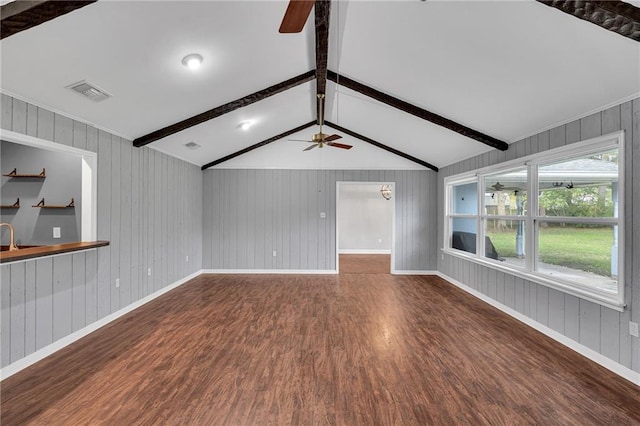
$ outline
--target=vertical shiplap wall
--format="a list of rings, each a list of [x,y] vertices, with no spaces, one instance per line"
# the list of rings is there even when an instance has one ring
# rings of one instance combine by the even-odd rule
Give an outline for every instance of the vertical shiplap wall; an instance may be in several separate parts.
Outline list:
[[[640,339],[629,335],[629,321],[640,322],[640,99],[636,99],[538,134],[512,144],[506,152],[494,151],[460,162],[445,168],[439,173],[438,196],[438,246],[443,247],[444,177],[487,166],[621,130],[625,132],[625,281],[625,301],[627,308],[622,313],[553,289],[454,256],[444,255],[438,259],[438,270],[511,308],[628,368],[640,372]]]
[[[211,169],[204,172],[203,265],[205,269],[335,270],[336,246],[336,181],[361,182],[395,182],[396,216],[395,227],[395,270],[434,270],[436,266],[437,174],[431,171],[396,171],[292,170],[255,170]],[[326,212],[326,219],[320,219],[320,212]]]
[[[98,240],[110,240],[110,246],[95,250],[1,265],[0,338],[1,347],[0,365],[4,367],[168,285],[201,269],[202,261],[202,172],[198,167],[147,148],[133,148],[131,142],[106,132],[1,94],[1,125],[4,129],[92,151],[98,153]],[[115,287],[116,277],[120,279],[120,287]]]

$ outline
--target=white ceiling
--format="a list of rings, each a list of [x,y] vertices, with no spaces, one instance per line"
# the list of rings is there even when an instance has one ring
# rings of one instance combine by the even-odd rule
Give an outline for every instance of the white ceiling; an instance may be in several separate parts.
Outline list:
[[[639,95],[640,91],[640,44],[534,1],[333,1],[330,32],[329,69],[396,97],[503,140],[510,142]],[[133,139],[293,77],[315,68],[313,18],[301,34],[285,35],[277,32],[287,1],[179,1],[101,1],[2,40],[0,86],[3,92],[82,120],[125,137]],[[315,82],[310,82],[153,143],[149,146],[201,166],[315,119]],[[493,149],[485,145],[402,112],[330,82],[327,86],[327,120],[440,167]],[[423,167],[347,136],[341,141],[355,146],[349,151],[329,148],[302,153],[304,143],[279,141],[216,166],[240,168],[350,168],[407,169]],[[89,80],[114,96],[101,103],[93,103],[64,88],[80,80]],[[202,68],[194,73],[182,66],[181,58],[196,51],[205,58]],[[289,138],[306,139],[318,130],[314,126]],[[237,126],[250,119],[255,125],[245,132]],[[192,151],[183,146],[192,140],[202,147]]]

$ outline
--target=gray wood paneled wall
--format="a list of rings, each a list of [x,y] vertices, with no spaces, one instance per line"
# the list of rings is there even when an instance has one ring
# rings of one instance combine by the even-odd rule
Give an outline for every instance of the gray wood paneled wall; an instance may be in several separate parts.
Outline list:
[[[396,219],[395,270],[436,270],[437,248],[435,244],[437,217],[437,174],[431,171],[392,171],[370,170],[354,171],[332,170],[250,170],[212,169],[204,173],[203,269],[336,270],[336,181],[365,182],[395,182]],[[320,212],[326,212],[326,219],[320,219]]]
[[[519,141],[512,144],[506,152],[494,151],[463,161],[442,169],[439,174],[438,247],[443,246],[444,177],[483,167],[621,130],[625,131],[625,294],[626,310],[622,313],[553,289],[454,256],[444,255],[438,258],[438,270],[476,290],[624,366],[640,373],[640,339],[629,335],[629,321],[640,322],[640,99],[636,99]]]
[[[10,264],[1,265],[1,316],[0,320],[1,366],[6,366],[136,301],[201,269],[202,265],[202,172],[198,167],[147,148],[133,148],[131,141],[2,94],[1,99],[1,128],[98,153],[98,239],[111,241],[111,245],[100,249]],[[119,289],[114,285],[117,277],[120,281]],[[146,273],[151,267],[151,277]]]

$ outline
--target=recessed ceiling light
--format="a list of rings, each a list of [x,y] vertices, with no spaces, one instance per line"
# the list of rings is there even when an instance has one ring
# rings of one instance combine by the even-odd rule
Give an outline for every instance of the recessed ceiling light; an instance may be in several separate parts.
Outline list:
[[[249,129],[253,124],[253,122],[249,121],[243,121],[245,122],[241,122],[238,127],[243,130],[245,131]]]
[[[201,65],[203,61],[203,57],[199,54],[193,53],[195,54],[190,54],[186,56],[182,59],[182,64],[188,68],[192,70],[196,70],[196,69],[200,68]]]

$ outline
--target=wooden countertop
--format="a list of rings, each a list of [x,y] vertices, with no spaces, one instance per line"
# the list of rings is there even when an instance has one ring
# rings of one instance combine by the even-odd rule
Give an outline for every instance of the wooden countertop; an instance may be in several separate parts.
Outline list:
[[[18,251],[4,251],[0,252],[0,263],[4,263],[35,258],[52,255],[97,248],[109,245],[109,241],[94,241],[92,242],[76,242],[45,246],[32,247],[16,250]]]

